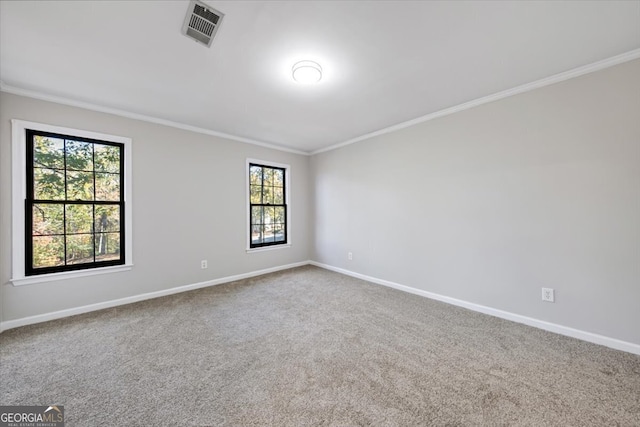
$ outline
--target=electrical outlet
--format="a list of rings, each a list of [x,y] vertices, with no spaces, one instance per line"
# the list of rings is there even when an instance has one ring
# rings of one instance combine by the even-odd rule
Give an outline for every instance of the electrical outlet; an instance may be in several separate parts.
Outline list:
[[[352,252],[348,252],[348,260],[352,260],[353,258],[353,254]]]
[[[206,269],[208,268],[208,264],[207,260],[201,260],[201,269]]]
[[[550,288],[542,288],[542,300],[548,302],[554,302],[554,289]]]

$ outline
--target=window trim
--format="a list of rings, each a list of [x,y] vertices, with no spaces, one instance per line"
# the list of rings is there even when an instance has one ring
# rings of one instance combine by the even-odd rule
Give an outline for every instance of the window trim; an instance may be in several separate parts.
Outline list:
[[[11,119],[12,129],[12,276],[11,283],[15,286],[44,282],[130,270],[133,266],[132,249],[132,205],[131,201],[132,187],[132,177],[131,138],[45,124],[27,121]],[[124,171],[125,181],[121,188],[124,192],[125,213],[124,224],[125,243],[124,241],[125,261],[123,265],[98,267],[89,269],[42,274],[29,276],[25,276],[25,250],[26,246],[25,225],[26,214],[25,207],[27,180],[26,172],[27,142],[26,134],[28,129],[45,132],[76,136],[84,138],[120,143],[124,145]]]
[[[291,247],[292,242],[291,213],[290,183],[291,169],[290,165],[286,164],[251,158],[247,158],[245,172],[245,185],[246,193],[245,197],[246,207],[246,219],[245,223],[246,231],[246,253],[260,252]],[[285,170],[285,202],[286,207],[285,218],[285,223],[287,239],[286,243],[268,245],[256,247],[251,247],[251,218],[250,179],[250,164],[257,164],[267,167],[280,168]]]

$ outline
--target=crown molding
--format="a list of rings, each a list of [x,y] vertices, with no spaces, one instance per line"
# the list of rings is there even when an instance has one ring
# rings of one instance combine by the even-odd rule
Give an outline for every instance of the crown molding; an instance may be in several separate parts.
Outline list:
[[[12,94],[70,106],[114,115],[136,120],[162,125],[179,129],[240,142],[254,145],[276,150],[302,155],[308,155],[311,153],[278,145],[229,134],[186,124],[128,111],[77,100],[55,95],[48,94],[41,92],[9,85],[0,80],[0,91]]]
[[[448,108],[369,133],[365,134],[349,140],[309,152],[229,134],[159,118],[95,104],[8,85],[0,80],[0,91],[13,94],[109,114],[171,127],[272,149],[307,156],[330,151],[431,120],[449,115],[485,104],[591,73],[640,58],[640,49],[636,49],[603,60],[557,74],[532,82]]]
[[[448,108],[388,127],[333,145],[313,151],[309,154],[313,155],[337,149],[343,147],[418,124],[441,117],[449,115],[475,107],[519,94],[523,93],[591,73],[640,58],[640,49],[636,49],[631,51],[603,60],[554,75],[529,83]]]

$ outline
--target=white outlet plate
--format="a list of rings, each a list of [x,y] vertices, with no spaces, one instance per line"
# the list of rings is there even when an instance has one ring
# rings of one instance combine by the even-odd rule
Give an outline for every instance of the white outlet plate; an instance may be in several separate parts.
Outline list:
[[[208,268],[208,264],[207,260],[202,260],[201,263],[201,269],[206,269]]]
[[[548,302],[554,302],[555,300],[554,289],[550,288],[542,288],[542,300]]]
[[[352,260],[353,259],[353,255],[352,252],[348,252],[348,260]]]

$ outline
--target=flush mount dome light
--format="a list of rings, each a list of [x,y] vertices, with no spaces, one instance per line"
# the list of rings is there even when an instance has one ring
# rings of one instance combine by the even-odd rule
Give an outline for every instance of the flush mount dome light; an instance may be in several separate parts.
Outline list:
[[[295,81],[299,83],[308,84],[316,83],[320,81],[322,77],[322,69],[320,65],[314,61],[304,60],[305,61],[300,61],[294,64],[292,70],[292,76]]]

